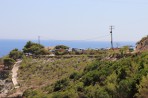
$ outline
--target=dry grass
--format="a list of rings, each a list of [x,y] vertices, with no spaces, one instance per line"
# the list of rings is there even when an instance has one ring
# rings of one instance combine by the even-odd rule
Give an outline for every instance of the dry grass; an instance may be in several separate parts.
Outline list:
[[[87,57],[75,57],[73,58],[68,58],[66,59],[62,58],[58,59],[54,58],[44,59],[39,59],[25,58],[22,63],[18,72],[19,82],[21,89],[24,90],[28,88],[34,88],[32,89],[41,88],[47,85],[50,85],[56,82],[56,81],[66,77],[69,77],[69,75],[76,71],[81,72],[82,72],[86,65],[90,64],[95,58],[91,58],[91,59]]]

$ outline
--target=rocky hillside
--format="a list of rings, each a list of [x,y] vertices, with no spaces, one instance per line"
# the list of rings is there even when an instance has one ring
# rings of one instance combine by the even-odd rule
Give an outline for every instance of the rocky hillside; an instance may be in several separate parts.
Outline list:
[[[144,51],[148,51],[148,34],[147,36],[143,38],[138,42],[137,41],[136,51],[139,52]]]
[[[131,98],[135,97],[142,98],[147,98],[148,91],[146,87],[148,86],[148,68],[147,64],[148,54],[147,52],[143,52],[145,53],[136,54],[128,57],[125,57],[115,61],[107,60],[103,60],[103,61],[86,57],[67,58],[67,59],[63,58],[59,59],[51,58],[46,59],[40,58],[36,59],[30,58],[25,58],[20,66],[19,72],[18,73],[18,77],[20,86],[19,91],[20,89],[23,93],[24,91],[23,96],[25,98]]]

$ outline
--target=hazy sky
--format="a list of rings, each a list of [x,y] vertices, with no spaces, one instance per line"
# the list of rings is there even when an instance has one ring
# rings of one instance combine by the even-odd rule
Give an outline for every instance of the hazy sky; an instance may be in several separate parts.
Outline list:
[[[110,41],[109,33],[110,34],[109,26],[112,25],[116,28],[113,31],[113,36],[115,41],[137,41],[148,34],[148,0],[0,0],[0,39],[37,39],[37,36],[41,36],[41,39],[46,39],[51,40],[49,39],[66,40],[89,40]]]

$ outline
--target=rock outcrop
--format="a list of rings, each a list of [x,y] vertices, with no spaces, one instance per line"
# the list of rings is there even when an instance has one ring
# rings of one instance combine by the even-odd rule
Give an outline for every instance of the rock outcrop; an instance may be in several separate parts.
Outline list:
[[[148,34],[147,36],[143,38],[138,42],[135,44],[137,44],[136,49],[137,52],[148,51]]]
[[[5,97],[8,93],[9,91],[13,89],[13,86],[12,81],[6,80],[0,80],[0,98],[5,98]]]

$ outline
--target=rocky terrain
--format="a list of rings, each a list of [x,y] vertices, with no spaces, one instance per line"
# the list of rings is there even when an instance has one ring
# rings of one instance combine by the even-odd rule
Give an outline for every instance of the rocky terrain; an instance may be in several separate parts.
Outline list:
[[[3,97],[5,97],[7,95],[9,91],[13,89],[13,85],[12,81],[8,80],[0,80],[0,98]]]
[[[139,52],[144,51],[148,51],[148,34],[147,36],[143,38],[138,42],[137,41],[136,51]]]

